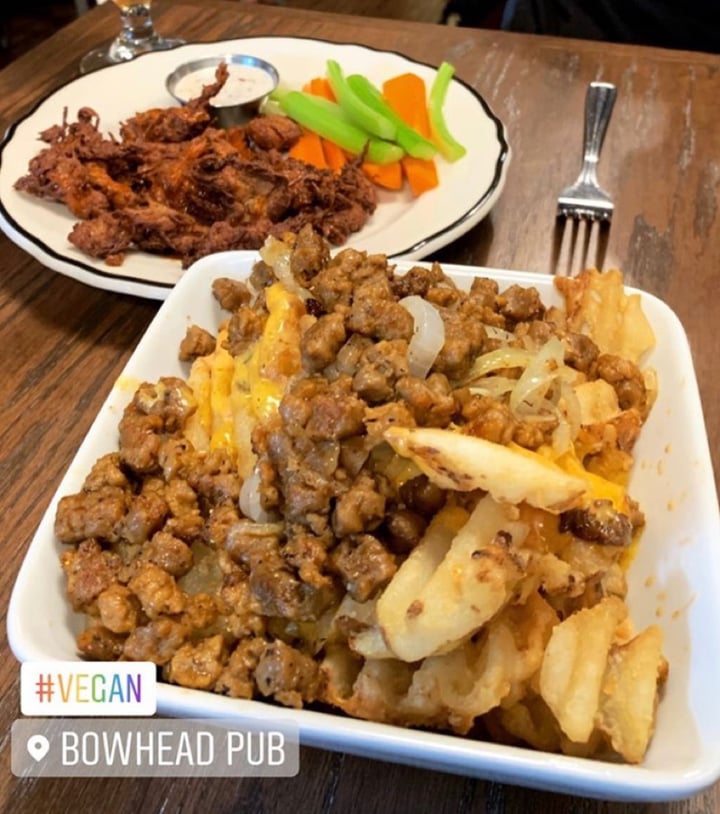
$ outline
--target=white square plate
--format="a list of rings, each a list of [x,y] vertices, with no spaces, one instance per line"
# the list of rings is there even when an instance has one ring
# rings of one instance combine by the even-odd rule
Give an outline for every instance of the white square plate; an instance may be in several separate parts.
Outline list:
[[[509,783],[608,799],[657,801],[691,796],[720,778],[720,657],[720,521],[713,471],[690,350],[680,321],[662,301],[641,291],[644,307],[658,341],[647,361],[658,373],[659,395],[638,443],[630,491],[646,514],[647,525],[628,575],[630,613],[638,628],[658,622],[664,631],[670,674],[658,714],[656,733],[643,765],[631,766],[550,754],[362,721],[309,710],[291,710],[256,701],[245,701],[164,684],[158,687],[158,713],[181,717],[254,717],[297,721],[303,744]],[[82,619],[70,610],[58,558],[61,548],[53,533],[56,504],[61,495],[78,491],[90,467],[100,455],[117,448],[117,427],[122,412],[140,381],[154,381],[164,375],[187,375],[176,350],[189,324],[195,323],[215,331],[221,312],[211,292],[211,281],[218,276],[246,277],[258,255],[251,252],[229,252],[202,259],[184,275],[166,300],[113,388],[55,495],[29,548],[14,589],[8,613],[8,638],[18,660],[76,660],[75,634],[82,628]],[[559,301],[551,276],[445,265],[445,270],[462,284],[478,274],[495,278],[503,289],[513,283],[536,286],[546,304]],[[414,265],[400,260],[399,269]]]

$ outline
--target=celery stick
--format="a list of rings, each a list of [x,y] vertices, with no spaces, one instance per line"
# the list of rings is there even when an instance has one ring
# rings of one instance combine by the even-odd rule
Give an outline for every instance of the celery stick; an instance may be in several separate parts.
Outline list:
[[[443,62],[438,69],[430,91],[429,100],[429,115],[431,131],[434,139],[440,151],[447,160],[453,162],[466,155],[466,148],[455,140],[450,131],[446,122],[443,110],[448,87],[454,74],[454,67],[447,62]]]
[[[423,136],[400,117],[384,99],[380,90],[363,75],[354,74],[347,77],[347,83],[359,99],[395,124],[398,129],[394,140],[404,149],[407,154],[416,158],[429,160],[439,152],[437,146]]]
[[[293,88],[285,85],[281,80],[276,87],[269,93],[268,98],[279,103],[279,102],[285,95],[293,90]]]
[[[326,99],[299,91],[290,91],[279,95],[277,100],[285,114],[303,126],[334,143],[354,155],[361,155],[365,149],[365,156],[368,161],[379,164],[387,164],[399,160],[404,154],[403,148],[394,143],[374,138],[348,119],[339,105]]]
[[[326,64],[327,68],[327,76],[337,101],[350,120],[368,132],[382,139],[395,141],[396,137],[397,127],[390,119],[383,115],[360,99],[348,84],[340,66],[335,60],[328,60]]]
[[[278,101],[268,96],[260,103],[259,112],[263,115],[285,115]]]

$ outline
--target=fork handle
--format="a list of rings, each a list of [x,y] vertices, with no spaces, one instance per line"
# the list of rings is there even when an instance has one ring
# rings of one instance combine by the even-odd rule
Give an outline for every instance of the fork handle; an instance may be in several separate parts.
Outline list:
[[[586,180],[596,182],[596,169],[604,139],[611,116],[617,93],[616,86],[610,83],[598,82],[591,82],[588,87],[585,106],[585,119],[582,174]]]

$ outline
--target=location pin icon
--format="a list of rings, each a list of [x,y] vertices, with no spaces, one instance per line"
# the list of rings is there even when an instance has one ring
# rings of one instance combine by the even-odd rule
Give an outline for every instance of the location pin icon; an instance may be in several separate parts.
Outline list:
[[[42,760],[47,754],[50,748],[50,743],[47,737],[37,734],[29,738],[26,745],[28,752],[33,759],[38,762]]]

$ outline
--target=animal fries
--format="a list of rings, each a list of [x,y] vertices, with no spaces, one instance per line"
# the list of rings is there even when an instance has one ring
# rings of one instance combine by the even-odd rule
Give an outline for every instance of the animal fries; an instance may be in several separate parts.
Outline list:
[[[651,410],[658,383],[642,361],[655,340],[638,298],[626,295],[620,272],[586,272],[574,280],[556,280],[565,304],[547,308],[535,289],[478,278],[464,291],[436,263],[397,274],[384,257],[346,249],[331,257],[327,243],[309,228],[266,241],[249,279],[212,281],[223,318],[216,326],[191,326],[180,348],[188,376],[142,384],[121,419],[118,451],[99,460],[80,491],[60,500],[56,520],[70,604],[89,618],[77,644],[85,658],[153,660],[166,681],[237,698],[256,698],[296,707],[318,703],[349,716],[588,757],[641,762],[652,739],[656,709],[667,671],[659,626],[635,630],[626,602],[625,570],[645,520],[630,491],[633,447]],[[434,311],[444,335],[425,337],[404,303],[412,296]],[[410,343],[436,347],[428,375],[411,375]]]

